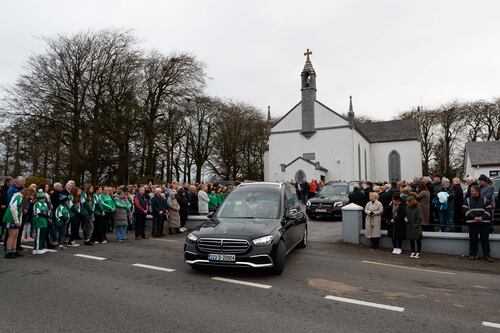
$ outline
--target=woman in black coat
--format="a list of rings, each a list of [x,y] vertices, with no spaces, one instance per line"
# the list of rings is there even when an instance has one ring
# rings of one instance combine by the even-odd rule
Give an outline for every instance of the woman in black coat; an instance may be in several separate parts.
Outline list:
[[[402,254],[402,244],[406,237],[406,232],[407,230],[405,218],[406,216],[406,199],[408,195],[404,193],[400,194],[396,193],[393,198],[392,205],[392,220],[391,218],[392,229],[391,236],[394,248],[392,253],[398,255]]]
[[[459,178],[453,178],[453,184],[452,188],[454,193],[454,223],[456,232],[462,232],[462,226],[464,222],[464,218],[463,214],[462,207],[464,203],[464,194],[461,186],[461,182]]]

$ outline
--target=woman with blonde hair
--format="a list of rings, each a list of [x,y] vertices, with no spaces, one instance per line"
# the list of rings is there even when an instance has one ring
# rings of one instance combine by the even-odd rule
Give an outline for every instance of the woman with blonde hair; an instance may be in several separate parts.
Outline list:
[[[366,205],[364,211],[366,215],[365,224],[365,237],[370,239],[372,248],[377,250],[379,246],[379,240],[381,236],[381,216],[384,211],[383,205],[378,201],[379,195],[377,192],[370,192],[369,197],[370,201]]]

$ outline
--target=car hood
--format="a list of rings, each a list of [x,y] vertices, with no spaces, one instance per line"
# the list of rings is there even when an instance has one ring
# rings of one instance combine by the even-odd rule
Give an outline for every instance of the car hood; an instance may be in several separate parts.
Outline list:
[[[314,197],[309,200],[312,203],[331,203],[341,201],[346,201],[348,197],[339,195],[337,196],[318,196]]]
[[[209,220],[199,227],[199,229],[193,232],[198,238],[234,238],[251,240],[260,237],[272,234],[280,225],[280,221],[273,219],[250,219],[218,218],[214,218]]]

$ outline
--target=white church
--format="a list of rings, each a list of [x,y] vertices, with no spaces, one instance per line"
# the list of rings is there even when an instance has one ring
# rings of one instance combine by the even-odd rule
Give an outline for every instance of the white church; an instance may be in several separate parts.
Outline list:
[[[266,181],[282,181],[312,179],[327,181],[352,181],[356,180],[389,181],[411,180],[415,176],[422,177],[421,151],[419,126],[415,120],[397,120],[356,124],[351,97],[347,117],[336,112],[317,100],[316,74],[310,59],[311,52],[307,49],[305,66],[301,74],[301,87],[302,99],[287,113],[271,125],[270,110],[268,116],[268,148],[264,157],[264,175]]]

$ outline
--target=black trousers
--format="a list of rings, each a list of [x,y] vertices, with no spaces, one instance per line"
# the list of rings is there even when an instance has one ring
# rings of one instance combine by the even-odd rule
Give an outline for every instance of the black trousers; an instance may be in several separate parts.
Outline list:
[[[491,223],[469,223],[468,226],[469,227],[470,245],[469,256],[477,256],[478,248],[478,237],[480,237],[481,246],[482,248],[482,252],[483,256],[490,256],[490,248],[489,239],[490,229]]]
[[[137,237],[141,237],[145,238],[145,233],[146,215],[144,214],[136,214],[134,215],[135,219],[135,236]]]
[[[70,220],[70,225],[71,231],[70,242],[80,238],[79,236],[80,222],[80,215],[74,215]]]
[[[163,223],[164,217],[163,219],[163,214],[159,215],[161,214],[154,213],[153,215],[152,226],[152,236],[155,237],[159,237],[163,232]]]
[[[422,243],[421,239],[415,239],[417,240],[411,239],[413,240],[410,240],[411,251],[414,252],[421,253],[421,247]]]
[[[378,249],[379,247],[379,242],[380,238],[378,237],[374,238],[370,238],[371,244],[373,249]]]
[[[106,240],[106,237],[107,227],[105,219],[103,215],[95,215],[94,227],[91,239],[91,241],[103,242],[102,241]]]
[[[187,210],[180,210],[180,216],[181,228],[184,228],[187,221],[189,215],[189,211]]]
[[[402,248],[402,244],[403,240],[392,238],[393,247],[396,248]]]

